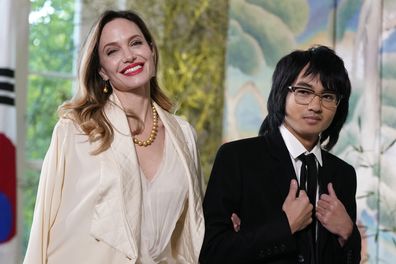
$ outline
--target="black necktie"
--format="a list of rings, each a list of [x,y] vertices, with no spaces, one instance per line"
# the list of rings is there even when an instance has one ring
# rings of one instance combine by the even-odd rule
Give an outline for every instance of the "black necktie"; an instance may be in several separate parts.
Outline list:
[[[315,157],[313,153],[306,155],[303,154],[299,156],[299,157],[302,162],[300,177],[300,189],[306,190],[308,196],[311,204],[313,205],[315,210],[316,201],[317,183],[317,167]]]
[[[311,259],[310,263],[316,263],[315,259],[317,259],[316,252],[316,225],[315,210],[316,202],[317,184],[318,180],[317,178],[318,172],[315,157],[313,153],[307,155],[303,154],[298,157],[302,162],[300,177],[300,189],[305,190],[309,198],[310,202],[313,206],[312,215],[312,223],[306,228],[307,233],[310,238],[312,247],[310,247],[310,253]]]

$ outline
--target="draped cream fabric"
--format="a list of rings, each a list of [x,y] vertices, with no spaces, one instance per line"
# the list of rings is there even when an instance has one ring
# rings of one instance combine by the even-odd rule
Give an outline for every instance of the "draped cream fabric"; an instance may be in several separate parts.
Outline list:
[[[135,263],[138,257],[140,240],[142,192],[140,173],[134,144],[132,142],[126,118],[115,95],[110,98],[114,103],[107,104],[106,113],[114,128],[114,141],[109,149],[96,156],[88,155],[97,145],[88,143],[88,139],[72,121],[61,119],[55,127],[51,144],[43,164],[30,239],[24,264],[49,263],[63,264],[76,263]],[[194,131],[187,122],[162,110],[159,106],[155,105],[156,109],[175,148],[188,182],[187,201],[185,209],[176,226],[172,239],[173,254],[179,263],[197,263],[204,232],[204,224],[201,205],[202,193],[200,182],[201,174],[199,166]]]

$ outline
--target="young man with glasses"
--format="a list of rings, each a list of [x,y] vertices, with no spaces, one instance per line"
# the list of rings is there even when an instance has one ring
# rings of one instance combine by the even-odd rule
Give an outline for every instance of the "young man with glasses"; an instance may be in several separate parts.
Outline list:
[[[200,258],[200,263],[283,263],[336,264],[360,262],[361,239],[356,224],[356,174],[353,167],[328,152],[336,143],[341,129],[347,117],[351,87],[349,78],[343,62],[332,50],[324,46],[317,46],[306,51],[295,51],[282,58],[278,63],[273,75],[273,82],[267,105],[269,111],[260,129],[260,136],[224,144],[219,150],[212,170],[204,200],[205,236]]]

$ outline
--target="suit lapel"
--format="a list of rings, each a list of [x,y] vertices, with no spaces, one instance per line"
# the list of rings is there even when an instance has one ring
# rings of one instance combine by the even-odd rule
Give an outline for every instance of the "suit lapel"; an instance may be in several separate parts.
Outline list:
[[[328,183],[332,182],[333,184],[334,180],[333,178],[334,173],[334,171],[333,173],[334,168],[331,163],[330,165],[329,163],[328,154],[326,151],[322,150],[322,154],[323,166],[319,168],[319,173],[318,177],[319,181],[319,195],[324,194],[328,194],[327,187]],[[319,261],[322,255],[323,257],[323,251],[325,246],[328,242],[329,237],[330,233],[321,225],[319,221],[318,222],[318,251]]]
[[[272,173],[277,177],[274,182],[275,182],[280,192],[283,201],[289,192],[290,184],[291,179],[297,179],[295,170],[288,150],[284,142],[279,130],[277,130],[265,136],[269,147],[268,150],[270,151],[273,165],[272,167],[273,169]],[[307,230],[303,230],[296,233],[295,236],[298,241],[299,245],[298,246],[299,254],[305,257],[308,262],[312,259],[313,260],[314,249],[312,243],[311,237],[311,233]]]
[[[157,110],[159,116],[165,127],[166,131],[170,137],[172,142],[174,145],[178,153],[182,156],[186,163],[192,162],[193,160],[191,157],[185,137],[176,119],[170,114],[165,111],[154,102],[153,103],[154,105]],[[193,165],[194,164],[188,164],[189,167]]]
[[[113,94],[110,98],[111,101],[106,105],[105,112],[114,129],[114,139],[110,148],[100,154],[101,170],[99,185],[98,198],[95,207],[91,227],[91,233],[96,239],[101,240],[113,247],[124,253],[130,258],[134,260],[137,258],[139,241],[140,241],[141,201],[141,183],[140,172],[136,153],[125,114],[117,97]]]
[[[193,237],[193,243],[184,240],[181,246],[177,246],[176,252],[184,256],[188,263],[194,263],[198,257],[203,238],[196,234],[204,234],[204,221],[202,213],[202,197],[201,188],[197,188],[200,184],[197,176],[199,172],[196,167],[189,148],[189,143],[179,123],[174,116],[165,111],[154,102],[156,109],[169,137],[179,156],[181,162],[185,170],[189,185],[188,192],[188,204],[187,221],[188,225],[183,230],[184,237]]]
[[[275,131],[264,136],[265,140],[268,145],[268,151],[270,151],[270,155],[272,160],[272,175],[276,177],[275,184],[279,190],[282,197],[286,197],[289,191],[290,183],[291,179],[296,179],[296,176],[289,152],[278,129]]]

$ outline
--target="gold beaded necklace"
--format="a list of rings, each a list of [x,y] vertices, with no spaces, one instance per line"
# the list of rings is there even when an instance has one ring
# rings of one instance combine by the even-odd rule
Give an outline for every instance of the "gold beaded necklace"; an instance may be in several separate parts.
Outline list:
[[[152,104],[152,123],[153,121],[151,132],[149,138],[143,141],[134,136],[133,137],[133,141],[136,145],[146,147],[152,144],[154,141],[158,132],[158,114],[154,106]]]

